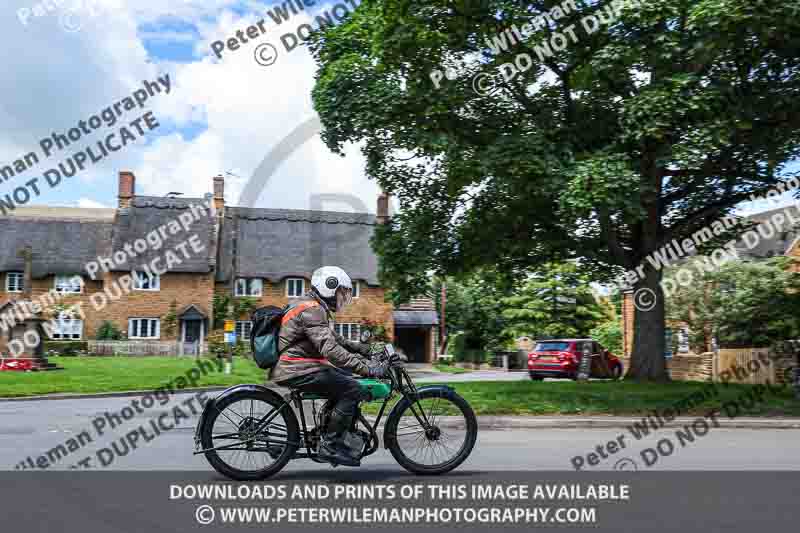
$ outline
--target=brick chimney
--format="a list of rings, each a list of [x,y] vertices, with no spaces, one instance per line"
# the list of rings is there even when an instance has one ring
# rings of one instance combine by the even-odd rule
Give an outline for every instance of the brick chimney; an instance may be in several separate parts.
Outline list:
[[[225,203],[224,194],[224,178],[221,174],[213,178],[214,208],[218,211],[222,211],[224,207]]]
[[[384,192],[379,195],[377,202],[377,222],[381,224],[387,223],[390,217],[389,212],[389,205],[390,195]]]
[[[119,208],[125,208],[130,207],[132,201],[135,196],[135,175],[129,171],[120,171],[119,174],[118,197],[118,202]]]

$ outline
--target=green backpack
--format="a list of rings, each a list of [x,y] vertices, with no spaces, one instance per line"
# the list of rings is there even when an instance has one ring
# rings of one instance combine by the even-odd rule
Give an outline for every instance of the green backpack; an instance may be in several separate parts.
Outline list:
[[[289,305],[282,309],[275,306],[268,306],[257,309],[251,315],[252,326],[250,340],[253,356],[256,363],[261,369],[271,369],[276,365],[281,354],[297,344],[299,340],[292,342],[281,350],[278,350],[281,326],[284,321],[295,316],[309,307],[316,305],[316,303],[305,303],[299,305],[295,304]]]
[[[279,357],[277,346],[279,337],[281,323],[285,310],[274,306],[266,306],[258,309],[252,313],[251,318],[252,326],[250,338],[251,347],[254,359],[257,365],[263,369],[267,369],[271,368],[277,364]]]

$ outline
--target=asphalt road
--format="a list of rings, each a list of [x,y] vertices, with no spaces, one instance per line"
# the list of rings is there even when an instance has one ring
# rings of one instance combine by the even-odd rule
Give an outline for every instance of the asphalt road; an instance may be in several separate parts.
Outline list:
[[[703,470],[800,470],[800,456],[797,452],[800,430],[786,429],[726,429],[724,425],[695,435],[694,442],[679,438],[673,428],[665,428],[637,442],[624,427],[597,429],[524,429],[481,430],[474,452],[462,468],[473,471],[526,470],[571,470],[581,456],[584,470],[630,469]],[[112,429],[105,412],[118,413],[138,397],[0,403],[0,469],[10,470],[30,456],[33,462],[62,444],[66,453],[63,457],[52,456],[47,462],[48,469],[65,469],[89,456],[92,467],[101,468],[97,452],[102,449],[112,450],[115,442],[120,452],[103,452],[109,470],[206,470],[210,468],[202,456],[193,456],[193,430],[198,416],[191,413],[197,401],[187,402],[193,395],[179,395],[162,408],[145,410]],[[127,433],[140,426],[146,427],[162,413],[178,405],[189,417],[180,419],[174,428],[146,442],[140,440],[136,448],[126,453],[119,441]],[[391,470],[400,468],[386,450],[380,450],[365,461],[362,469]],[[290,462],[289,470],[319,471],[323,473],[331,468],[305,460]],[[77,449],[69,450],[70,439],[76,442],[82,433],[92,440]],[[648,467],[643,457],[652,462],[660,440],[663,453]],[[171,415],[162,419],[170,427],[176,423]],[[619,442],[620,434],[625,445],[608,446],[608,442]],[[104,420],[103,434],[99,435],[100,420]],[[602,455],[595,450],[600,444]],[[641,452],[651,447],[653,452]],[[593,451],[597,457],[588,457]]]

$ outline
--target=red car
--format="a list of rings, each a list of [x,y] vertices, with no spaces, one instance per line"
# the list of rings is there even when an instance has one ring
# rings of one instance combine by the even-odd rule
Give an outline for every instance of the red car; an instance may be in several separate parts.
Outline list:
[[[590,339],[558,339],[539,341],[528,356],[528,368],[531,379],[536,380],[542,380],[546,377],[555,377],[576,379],[584,344],[587,342],[591,343],[592,356],[590,377],[601,378],[620,379],[623,374],[623,366],[621,360],[597,342]]]

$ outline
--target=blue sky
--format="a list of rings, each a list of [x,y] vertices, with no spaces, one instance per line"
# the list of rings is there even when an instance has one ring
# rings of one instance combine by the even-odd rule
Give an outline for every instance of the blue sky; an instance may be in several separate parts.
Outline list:
[[[335,2],[318,0],[315,6],[278,26],[265,14],[277,2],[252,0],[64,0],[63,9],[32,16],[35,0],[9,0],[0,9],[0,25],[7,52],[0,87],[0,117],[5,129],[0,141],[0,164],[7,164],[38,147],[38,141],[55,131],[64,132],[140,87],[143,81],[169,74],[173,85],[171,94],[155,96],[144,111],[152,111],[161,125],[146,140],[115,154],[39,198],[35,203],[112,207],[116,204],[117,175],[120,170],[132,170],[137,176],[137,194],[162,195],[176,190],[195,197],[210,191],[212,176],[227,172],[227,201],[236,203],[246,180],[251,176],[266,154],[296,127],[315,116],[310,99],[316,65],[302,46],[286,54],[279,37],[306,22],[314,26],[312,15],[329,9]],[[357,146],[349,146],[345,158],[330,154],[317,135],[298,147],[280,167],[255,203],[260,207],[309,208],[315,193],[343,195],[343,202],[322,206],[331,209],[347,209],[356,203],[373,212],[379,187],[364,175],[364,162]],[[211,42],[228,39],[263,18],[268,32],[233,52],[225,50],[221,61],[211,53]],[[260,43],[271,43],[280,51],[276,64],[264,67],[256,63],[253,52]],[[63,159],[56,155],[17,178],[36,176]],[[744,213],[776,207],[773,203],[741,206]],[[91,145],[103,136],[97,134],[80,141],[75,146]],[[7,194],[18,182],[0,183],[0,194]]]
[[[143,82],[169,74],[173,86],[170,95],[155,95],[141,112],[131,112],[121,118],[130,120],[151,110],[161,125],[144,140],[114,154],[58,187],[47,191],[35,202],[56,205],[115,206],[118,171],[133,170],[137,177],[137,194],[162,195],[175,190],[197,197],[211,190],[212,176],[227,172],[226,197],[235,204],[245,183],[270,150],[299,125],[315,116],[310,98],[316,66],[304,46],[285,53],[279,37],[305,23],[314,24],[313,15],[330,8],[334,3],[321,1],[278,26],[265,12],[277,2],[246,0],[65,0],[62,9],[33,16],[34,0],[14,0],[0,8],[0,26],[11,53],[0,83],[0,119],[6,127],[0,143],[0,163],[5,165],[38,148],[39,141],[55,132],[63,133],[141,87]],[[327,209],[343,209],[360,204],[362,210],[374,211],[379,188],[363,174],[364,162],[357,146],[348,147],[346,157],[330,154],[317,135],[296,148],[272,177],[256,204],[264,207],[309,208],[312,194],[340,194],[345,200],[321,206]],[[228,38],[264,18],[267,33],[218,59],[211,52],[210,43]],[[64,151],[0,186],[0,194],[7,194],[26,177],[38,176],[70,155]],[[281,51],[275,65],[264,67],[254,61],[254,49],[261,43],[271,43]],[[124,123],[103,129],[75,143],[75,149],[91,146]]]

